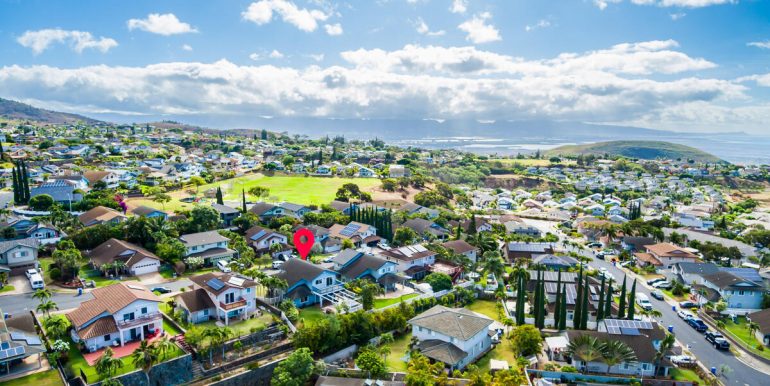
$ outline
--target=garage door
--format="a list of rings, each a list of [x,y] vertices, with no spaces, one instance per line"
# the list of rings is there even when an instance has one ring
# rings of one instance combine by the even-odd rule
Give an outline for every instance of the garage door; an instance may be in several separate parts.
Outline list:
[[[134,266],[132,270],[134,275],[140,275],[155,272],[157,272],[159,267],[159,263],[157,262],[153,262],[155,263],[147,264],[142,264],[142,263],[134,265]]]

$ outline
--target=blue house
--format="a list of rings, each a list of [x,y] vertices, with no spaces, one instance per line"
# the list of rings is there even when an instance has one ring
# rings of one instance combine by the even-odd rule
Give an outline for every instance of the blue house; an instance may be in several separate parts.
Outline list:
[[[397,274],[397,263],[378,257],[351,249],[345,249],[331,260],[334,265],[334,269],[340,274],[342,279],[346,281],[350,281],[358,279],[366,279],[379,284],[387,291],[392,291],[396,289],[395,284],[402,283],[407,279]]]
[[[750,312],[762,309],[762,302],[765,291],[762,285],[749,280],[744,279],[730,272],[722,271],[703,276],[703,285],[717,292],[721,298],[727,303],[727,312],[736,314]]]
[[[233,225],[233,221],[241,215],[241,212],[237,209],[224,205],[216,204],[212,204],[212,206],[219,214],[223,224],[225,227],[229,227]]]
[[[149,218],[161,217],[167,220],[169,215],[165,212],[148,206],[139,206],[132,211],[133,214],[137,216],[141,216]]]
[[[357,295],[344,288],[343,284],[337,279],[337,273],[331,270],[325,269],[320,266],[304,260],[293,258],[282,265],[282,271],[275,276],[287,282],[288,286],[285,293],[284,298],[291,299],[297,307],[305,307],[317,304],[321,307],[330,306],[341,306],[346,305],[351,312],[361,309],[361,305],[357,300]]]

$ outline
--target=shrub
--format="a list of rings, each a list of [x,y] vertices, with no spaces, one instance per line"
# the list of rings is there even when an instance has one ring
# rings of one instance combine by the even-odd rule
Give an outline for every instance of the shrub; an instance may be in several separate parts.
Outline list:
[[[756,346],[756,349],[759,351],[764,351],[765,348],[763,344],[762,343],[758,343]]]
[[[572,373],[576,373],[578,372],[576,368],[572,366],[569,365],[561,367],[561,372]]]
[[[49,275],[51,279],[55,281],[59,281],[60,280],[62,275],[60,269],[56,267],[53,267],[49,269]]]

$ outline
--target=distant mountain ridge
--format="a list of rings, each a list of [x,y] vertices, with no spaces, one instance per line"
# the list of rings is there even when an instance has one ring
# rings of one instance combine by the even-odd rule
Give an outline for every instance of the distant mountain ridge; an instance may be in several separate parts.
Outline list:
[[[76,114],[66,113],[48,110],[39,108],[23,103],[16,101],[0,98],[0,117],[8,119],[25,121],[26,120],[50,124],[73,124],[78,122],[82,122],[88,124],[104,123],[102,121]]]
[[[725,162],[718,157],[706,152],[693,147],[664,141],[650,141],[633,140],[629,141],[611,141],[577,145],[567,145],[558,147],[545,152],[545,156],[572,155],[602,155],[606,154],[641,159],[680,159],[693,160],[699,162]]]

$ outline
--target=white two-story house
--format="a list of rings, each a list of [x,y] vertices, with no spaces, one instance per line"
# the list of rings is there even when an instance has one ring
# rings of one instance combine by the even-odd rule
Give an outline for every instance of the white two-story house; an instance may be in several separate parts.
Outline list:
[[[256,283],[251,279],[235,274],[226,274],[219,271],[191,277],[192,284],[189,291],[183,292],[175,297],[177,305],[184,313],[188,322],[193,323],[199,323],[211,320],[221,320],[227,325],[234,320],[248,318],[256,309]]]
[[[111,285],[93,290],[93,299],[83,302],[73,311],[65,315],[72,325],[71,336],[74,342],[83,342],[87,351],[92,352],[104,347],[118,345],[122,346],[129,341],[140,340],[163,333],[163,326],[162,317],[158,307],[162,300],[138,282],[125,282]]]
[[[441,362],[448,366],[450,371],[463,369],[483,356],[491,348],[491,339],[489,328],[493,324],[493,320],[487,317],[462,308],[451,308],[437,305],[411,319],[409,323],[412,327],[412,336],[418,340],[416,348],[422,354],[435,361]]]
[[[216,231],[203,232],[190,234],[180,236],[179,240],[183,243],[186,248],[185,258],[195,257],[199,257],[203,259],[204,265],[209,266],[213,265],[218,261],[224,259],[228,261],[233,258],[236,252],[228,247],[229,239],[223,236]]]
[[[437,253],[427,249],[421,245],[416,244],[411,246],[405,246],[388,250],[378,249],[374,250],[374,253],[383,257],[389,261],[395,262],[397,265],[396,269],[398,273],[403,273],[414,279],[421,279],[428,274],[428,268],[434,264]]]
[[[354,293],[344,288],[343,284],[337,279],[337,272],[323,268],[310,262],[298,258],[288,260],[281,268],[281,272],[275,275],[287,282],[288,286],[283,297],[292,300],[298,308],[317,304],[321,307],[328,306],[346,305],[351,312],[361,309],[361,305]]]

